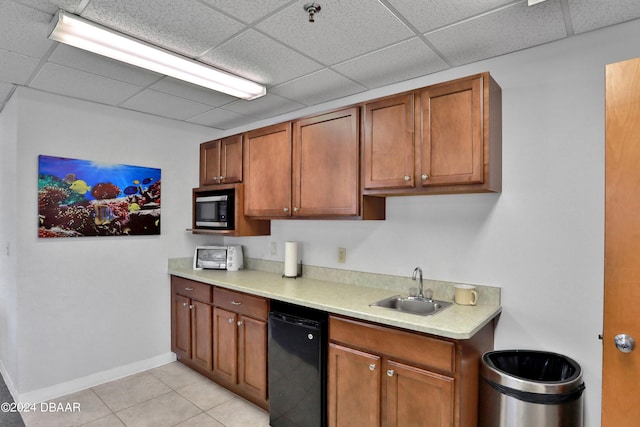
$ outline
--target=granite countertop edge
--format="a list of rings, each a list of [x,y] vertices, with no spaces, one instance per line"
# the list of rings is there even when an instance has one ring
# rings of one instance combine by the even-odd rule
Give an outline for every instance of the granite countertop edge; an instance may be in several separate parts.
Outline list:
[[[245,269],[235,272],[220,270],[199,270],[169,262],[168,274],[200,282],[267,298],[300,305],[354,318],[452,339],[463,340],[469,339],[500,314],[502,310],[501,304],[492,303],[473,306],[461,306],[454,303],[437,314],[429,316],[420,316],[377,307],[370,307],[369,303],[400,293],[387,289],[326,281],[310,278],[285,278],[279,274],[262,271]]]

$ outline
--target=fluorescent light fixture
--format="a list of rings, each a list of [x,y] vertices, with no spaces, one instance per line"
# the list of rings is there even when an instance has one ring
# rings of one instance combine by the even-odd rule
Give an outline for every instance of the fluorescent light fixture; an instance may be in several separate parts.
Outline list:
[[[140,67],[185,81],[236,97],[248,100],[257,98],[266,94],[266,88],[262,85],[235,75],[214,68],[135,39],[76,16],[60,10],[54,19],[55,25],[49,37],[50,39]]]

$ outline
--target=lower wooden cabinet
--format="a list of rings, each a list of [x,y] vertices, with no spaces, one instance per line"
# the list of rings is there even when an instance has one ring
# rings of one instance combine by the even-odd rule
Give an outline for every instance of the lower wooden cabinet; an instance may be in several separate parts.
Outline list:
[[[268,410],[267,377],[267,330],[268,300],[258,297],[211,286],[203,283],[172,276],[171,280],[172,286],[172,351],[176,353],[178,360],[230,390],[263,408]]]
[[[328,398],[328,423],[330,427],[364,426],[371,427],[397,427],[410,426],[433,427],[469,427],[477,425],[478,380],[481,354],[493,348],[493,325],[487,325],[470,340],[450,340],[341,317],[331,316],[329,323]]]

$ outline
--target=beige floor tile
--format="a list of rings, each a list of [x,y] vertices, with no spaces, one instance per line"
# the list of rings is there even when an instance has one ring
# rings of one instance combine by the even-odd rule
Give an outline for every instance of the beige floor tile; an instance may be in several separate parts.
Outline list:
[[[227,427],[264,427],[269,426],[269,416],[267,412],[260,408],[240,398],[234,398],[206,412],[219,421]]]
[[[124,423],[128,427],[164,427],[173,426],[178,423],[193,417],[201,412],[197,407],[181,396],[177,393],[173,391],[145,402],[116,413],[116,414]]]
[[[176,427],[225,427],[225,426],[206,413],[202,413],[195,417],[189,419],[181,423],[176,425]]]
[[[117,412],[121,410],[170,392],[171,390],[167,385],[152,375],[145,373],[140,373],[94,387],[93,390],[109,407],[113,412]]]
[[[111,414],[107,416],[96,420],[86,424],[83,424],[82,427],[125,427],[121,420],[114,414]]]
[[[210,409],[236,397],[236,395],[212,381],[203,381],[175,390],[180,394],[201,409],[205,411]]]
[[[78,426],[106,416],[111,413],[110,409],[104,404],[92,390],[88,389],[75,393],[40,404],[36,405],[36,411],[23,413],[24,422],[27,427],[61,427]]]
[[[145,371],[157,378],[171,388],[175,390],[198,382],[208,380],[208,379],[179,362],[173,362],[147,371]]]

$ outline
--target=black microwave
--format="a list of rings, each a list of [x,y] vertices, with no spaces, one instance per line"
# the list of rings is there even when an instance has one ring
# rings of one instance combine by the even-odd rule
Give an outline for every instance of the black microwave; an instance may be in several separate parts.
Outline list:
[[[200,228],[222,230],[234,230],[234,221],[235,193],[233,190],[200,193],[195,196],[194,205],[195,227]]]

